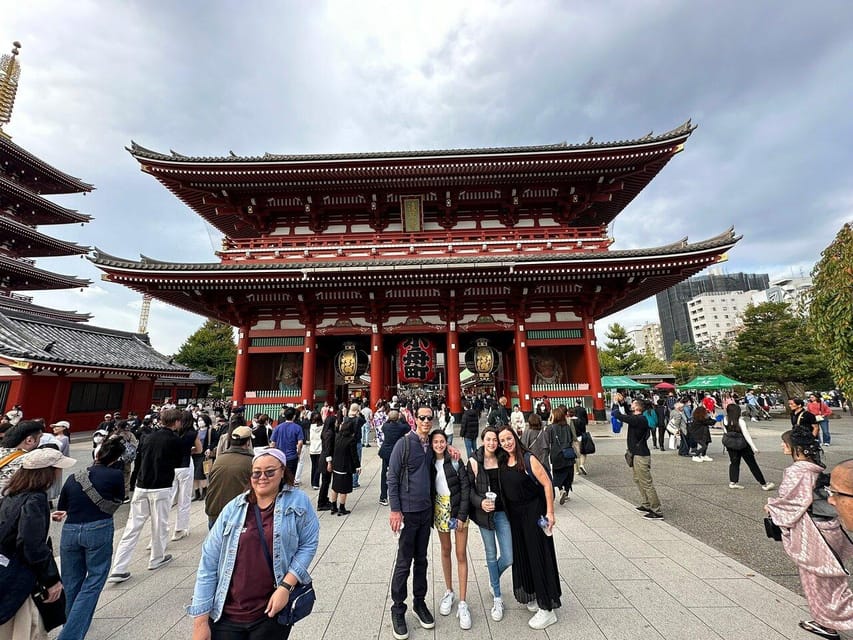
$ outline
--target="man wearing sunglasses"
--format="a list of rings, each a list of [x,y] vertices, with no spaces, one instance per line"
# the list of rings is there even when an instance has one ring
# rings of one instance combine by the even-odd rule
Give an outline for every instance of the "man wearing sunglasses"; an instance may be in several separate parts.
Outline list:
[[[427,555],[433,515],[430,469],[435,457],[429,442],[429,435],[434,423],[433,409],[423,405],[416,410],[414,430],[409,432],[398,440],[391,454],[387,472],[388,495],[391,509],[389,520],[392,532],[399,536],[396,562],[392,578],[391,591],[392,601],[391,616],[394,639],[401,640],[408,638],[408,628],[405,620],[408,576],[413,571],[413,611],[421,626],[426,629],[434,629],[435,621],[425,602],[427,591]],[[458,450],[448,446],[447,451],[455,460],[460,455]]]

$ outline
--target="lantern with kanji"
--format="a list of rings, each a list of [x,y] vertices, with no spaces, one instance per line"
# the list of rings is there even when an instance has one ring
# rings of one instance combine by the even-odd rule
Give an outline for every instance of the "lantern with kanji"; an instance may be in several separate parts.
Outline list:
[[[343,379],[345,383],[352,383],[359,377],[366,372],[368,365],[368,356],[366,352],[357,348],[356,344],[351,342],[345,342],[342,350],[335,355],[335,370]]]
[[[419,337],[412,337],[402,340],[397,346],[397,367],[398,379],[401,384],[420,384],[432,382],[436,375],[436,350],[435,345],[430,339]]]
[[[466,368],[477,376],[478,380],[489,380],[498,369],[500,361],[498,351],[489,345],[488,339],[484,338],[478,338],[475,343],[475,346],[468,349],[465,354]]]

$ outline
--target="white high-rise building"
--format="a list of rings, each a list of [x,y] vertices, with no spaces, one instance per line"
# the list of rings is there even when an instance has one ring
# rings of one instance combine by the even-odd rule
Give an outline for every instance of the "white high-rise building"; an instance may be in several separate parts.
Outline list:
[[[638,353],[650,353],[659,359],[664,360],[665,356],[661,327],[659,323],[645,323],[644,325],[627,331],[627,335],[631,338],[635,349]]]
[[[707,346],[731,339],[737,332],[738,327],[742,324],[742,315],[744,311],[750,304],[754,304],[753,299],[755,292],[712,292],[693,297],[687,303],[688,315],[692,333],[697,347]]]

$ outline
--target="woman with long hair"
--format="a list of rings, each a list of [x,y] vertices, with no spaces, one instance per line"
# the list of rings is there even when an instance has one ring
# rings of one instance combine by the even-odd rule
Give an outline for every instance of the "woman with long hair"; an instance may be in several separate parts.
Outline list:
[[[341,422],[335,435],[331,456],[332,460],[327,467],[332,472],[331,487],[331,513],[341,516],[347,515],[352,512],[346,509],[346,501],[348,496],[354,488],[353,478],[361,472],[356,440],[356,428],[360,428],[356,419],[358,415],[350,415]],[[350,414],[359,412],[351,409]]]
[[[195,449],[191,455],[193,466],[193,494],[192,501],[205,500],[207,489],[207,476],[204,469],[204,462],[208,456],[204,451],[208,448],[203,444],[201,444],[197,451]],[[200,413],[196,419],[196,428],[199,442],[202,443],[207,443],[212,430],[212,421],[208,415]]]
[[[335,411],[329,411],[323,423],[323,428],[321,434],[322,449],[321,456],[321,481],[317,503],[317,511],[330,510],[332,505],[329,499],[329,489],[331,484],[332,474],[331,466],[335,435],[339,426],[343,419],[342,413],[342,409],[340,407]]]
[[[528,419],[527,424],[527,428],[522,431],[520,439],[525,448],[535,455],[540,462],[550,474],[550,426],[543,427],[541,419],[538,414],[532,413]]]
[[[459,583],[459,601],[457,612],[460,627],[464,630],[470,629],[472,625],[470,612],[467,602],[467,590],[468,568],[467,555],[468,519],[470,494],[467,471],[460,461],[451,459],[447,452],[448,441],[444,431],[439,429],[432,432],[430,436],[430,444],[435,456],[435,461],[431,469],[431,485],[434,509],[433,525],[438,533],[440,542],[442,567],[446,590],[440,602],[439,611],[441,615],[450,615],[455,597],[452,577],[451,538],[455,537],[457,568]]]
[[[726,433],[723,437],[723,444],[726,449],[730,459],[729,472],[729,489],[744,489],[739,483],[740,465],[741,459],[745,462],[756,480],[761,486],[763,490],[768,491],[776,487],[775,483],[767,482],[755,458],[758,451],[750,434],[745,421],[742,419],[740,407],[737,403],[729,403],[725,408],[726,416],[722,423]]]
[[[55,448],[38,448],[21,456],[21,466],[10,478],[0,498],[0,553],[9,560],[4,573],[3,595],[0,599],[0,638],[45,640],[48,629],[31,595],[40,590],[45,604],[55,603],[60,597],[63,587],[48,536],[51,517],[47,494],[61,470],[73,466],[77,461],[64,456]],[[18,567],[13,580],[10,575]]]
[[[309,440],[308,445],[311,464],[311,472],[310,476],[312,489],[316,490],[320,489],[321,475],[321,464],[323,444],[322,442],[323,422],[320,414],[317,410],[310,413],[309,424]]]
[[[688,428],[689,435],[696,444],[697,449],[691,460],[695,462],[711,462],[714,460],[706,454],[711,441],[710,426],[714,425],[716,421],[708,414],[707,410],[703,404],[699,403],[692,413],[692,421]]]
[[[104,441],[92,466],[69,477],[63,485],[58,502],[58,511],[53,514],[54,521],[64,520],[60,543],[61,572],[67,599],[66,606],[66,622],[59,636],[59,640],[82,640],[87,634],[101,592],[108,576],[113,549],[114,527],[114,514],[125,498],[125,486],[122,471],[111,466],[123,456],[126,441],[119,435],[114,435]]]
[[[319,520],[307,496],[293,485],[294,479],[287,467],[285,453],[276,449],[265,449],[253,457],[250,489],[230,501],[220,514],[204,542],[192,602],[186,611],[194,618],[192,640],[259,640],[288,638],[292,627],[279,625],[276,617],[287,605],[294,587],[312,582],[308,571],[317,549],[319,538]]]
[[[514,561],[512,574],[514,595],[517,601],[526,605],[529,612],[536,612],[527,624],[534,629],[544,629],[558,621],[554,609],[561,607],[561,587],[552,532],[555,522],[552,484],[548,474],[537,458],[525,450],[514,430],[507,424],[498,430],[499,445],[507,454],[505,462],[500,465],[501,488],[511,528]],[[545,518],[544,526],[540,525],[540,518]]]
[[[853,557],[853,543],[841,527],[837,517],[822,515],[814,508],[815,488],[829,483],[819,458],[820,448],[809,427],[798,425],[782,434],[782,452],[791,456],[793,463],[784,470],[777,498],[769,498],[765,510],[775,524],[782,529],[782,545],[785,552],[797,565],[802,586],[813,620],[799,622],[803,629],[827,638],[839,637],[839,631],[853,631],[853,598],[844,564]]]
[[[564,449],[570,449],[575,452],[575,459],[577,452],[577,436],[573,421],[568,421],[566,408],[562,406],[553,407],[551,415],[550,434],[550,454],[553,477],[553,487],[560,489],[559,503],[563,505],[569,498],[569,494],[572,490],[574,475],[574,460],[570,460],[563,455]]]
[[[494,621],[501,621],[505,612],[500,583],[502,573],[513,564],[513,550],[510,525],[504,506],[500,482],[500,462],[507,456],[499,446],[497,431],[491,427],[486,427],[481,434],[482,445],[468,459],[467,464],[470,492],[470,517],[477,523],[483,543],[493,601],[491,616]]]

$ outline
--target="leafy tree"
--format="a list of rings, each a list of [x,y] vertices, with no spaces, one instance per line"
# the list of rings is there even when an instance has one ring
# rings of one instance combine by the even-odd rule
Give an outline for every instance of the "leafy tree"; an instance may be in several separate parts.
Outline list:
[[[602,349],[598,351],[600,369],[603,376],[608,375],[610,376],[615,375],[620,375],[620,371],[619,364],[613,354],[606,350]]]
[[[187,339],[175,356],[176,361],[186,366],[213,376],[217,379],[216,388],[211,390],[211,394],[215,397],[219,396],[224,387],[227,396],[233,384],[237,351],[231,326],[209,318],[205,324]]]
[[[694,361],[688,360],[673,360],[670,364],[671,369],[676,378],[676,384],[679,385],[686,383],[697,375],[698,364]]]
[[[642,354],[642,358],[638,369],[643,373],[656,374],[669,374],[672,369],[668,363],[656,357],[654,354],[647,351],[646,353]]]
[[[606,336],[607,340],[605,344],[606,351],[614,358],[616,371],[609,375],[627,375],[641,373],[641,364],[643,360],[643,355],[636,352],[633,342],[627,334],[626,329],[617,323],[609,326]]]
[[[846,223],[839,232],[833,242],[824,250],[822,259],[817,263],[812,273],[812,298],[809,313],[809,326],[819,352],[823,357],[827,368],[846,397],[853,398],[853,225]]]
[[[744,328],[735,341],[728,355],[728,363],[723,372],[732,377],[748,383],[759,383],[763,385],[782,389],[788,397],[798,392],[797,384],[812,388],[821,388],[827,384],[825,369],[819,356],[811,346],[805,320],[793,314],[786,302],[769,302],[746,308],[743,316]]]
[[[698,363],[700,359],[698,351],[695,345],[691,343],[682,344],[680,341],[675,341],[673,345],[671,361],[678,361]]]

